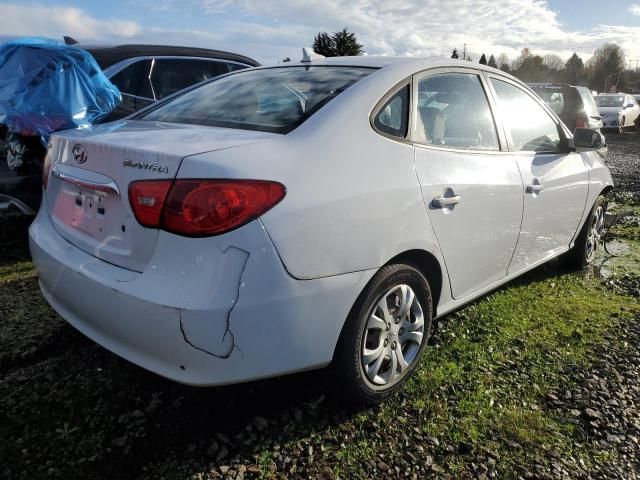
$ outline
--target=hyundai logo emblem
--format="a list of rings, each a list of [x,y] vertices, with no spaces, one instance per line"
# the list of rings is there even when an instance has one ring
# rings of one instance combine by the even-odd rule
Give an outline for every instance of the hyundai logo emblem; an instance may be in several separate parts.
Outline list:
[[[84,164],[87,160],[88,156],[86,150],[84,146],[80,144],[77,144],[73,146],[72,151],[72,156],[76,163],[80,164]]]

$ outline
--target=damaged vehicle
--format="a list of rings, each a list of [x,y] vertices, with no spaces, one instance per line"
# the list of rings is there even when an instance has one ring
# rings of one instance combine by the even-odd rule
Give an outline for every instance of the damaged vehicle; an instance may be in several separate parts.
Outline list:
[[[605,141],[599,132],[583,128],[571,133],[552,110],[519,80],[496,69],[467,62],[369,56],[323,59],[306,52],[301,62],[235,72],[194,87],[123,121],[51,135],[44,176],[45,199],[30,229],[30,247],[44,297],[67,322],[109,350],[150,371],[185,384],[208,386],[229,384],[330,366],[332,383],[349,399],[367,404],[377,403],[400,389],[418,365],[429,338],[432,321],[561,254],[577,267],[592,262],[603,231],[606,203],[602,195],[612,188],[612,178],[599,153]]]
[[[49,94],[46,98],[40,97],[24,107],[36,111],[37,116],[45,118],[57,116],[57,120],[41,122],[42,129],[33,129],[34,117],[21,110],[18,116],[25,119],[28,129],[16,128],[0,116],[0,211],[15,210],[34,216],[40,206],[42,165],[45,153],[46,136],[53,131],[120,119],[176,92],[199,82],[237,70],[257,66],[258,62],[248,57],[223,51],[200,48],[158,45],[92,45],[78,44],[73,38],[65,37],[67,45],[48,39],[30,39],[17,41],[23,48],[19,58],[9,59],[12,63],[0,61],[0,104],[11,101],[17,91],[30,98],[35,90],[46,88]],[[92,93],[85,90],[86,83],[75,80],[81,73],[85,65],[88,80],[99,73],[120,91],[120,100],[85,119],[82,112],[93,100]],[[24,74],[15,74],[26,68],[33,71],[26,80]],[[78,98],[78,92],[84,92],[84,98]],[[76,81],[72,89],[69,79]],[[34,60],[34,55],[40,55],[39,59]],[[5,88],[10,81],[10,89]]]

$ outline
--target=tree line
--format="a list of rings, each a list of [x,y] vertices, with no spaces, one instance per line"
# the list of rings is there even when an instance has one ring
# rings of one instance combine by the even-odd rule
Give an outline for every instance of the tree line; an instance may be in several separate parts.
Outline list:
[[[627,67],[624,51],[618,44],[610,42],[598,47],[591,58],[586,62],[575,52],[566,62],[556,54],[537,55],[528,48],[524,48],[516,59],[511,59],[504,53],[496,57],[492,54],[488,57],[483,53],[478,62],[502,70],[528,83],[539,83],[558,82],[587,87],[598,92],[621,91],[640,92],[640,69]],[[326,57],[345,56],[355,56],[364,54],[364,47],[358,40],[355,34],[346,28],[332,34],[325,32],[319,32],[314,36],[313,51]],[[454,47],[451,58],[460,59],[459,51]],[[474,61],[468,54],[463,60]]]
[[[626,62],[624,51],[615,43],[611,42],[604,44],[596,49],[592,57],[586,62],[575,52],[566,62],[556,54],[537,55],[527,48],[523,49],[518,57],[512,60],[505,54],[501,54],[496,60],[493,54],[487,59],[484,53],[479,62],[507,72],[527,83],[543,83],[554,82],[567,83],[578,86],[584,86],[599,92],[614,92],[627,91],[632,93],[640,91],[640,71],[637,67],[633,69]],[[454,48],[451,55],[452,58],[459,58],[458,50]],[[473,61],[468,56],[466,60]]]

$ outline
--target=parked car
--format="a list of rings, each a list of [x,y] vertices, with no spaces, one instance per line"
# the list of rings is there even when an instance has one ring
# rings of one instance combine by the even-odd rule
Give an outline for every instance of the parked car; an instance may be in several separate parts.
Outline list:
[[[199,48],[157,45],[88,45],[78,44],[77,46],[91,53],[108,78],[119,88],[123,102],[101,122],[113,121],[128,115],[184,88],[213,77],[260,64],[249,57],[223,51]],[[16,208],[26,214],[35,215],[41,201],[41,167],[45,150],[39,138],[12,135],[0,124],[0,149],[3,153],[0,157],[0,210]],[[13,164],[19,164],[21,168],[15,168]]]
[[[559,83],[540,83],[538,84],[529,84],[529,86],[539,97],[543,99],[568,127],[571,131],[577,128],[587,128],[600,131],[603,126],[603,122],[592,94],[589,88]]]
[[[603,118],[605,129],[616,129],[619,133],[623,132],[625,128],[634,127],[640,114],[640,106],[633,96],[622,93],[615,94],[601,94],[596,97],[596,101],[600,114]]]
[[[87,336],[126,359],[172,380],[193,385],[224,385],[332,365],[332,383],[350,399],[375,404],[399,389],[416,367],[427,344],[432,321],[560,254],[579,266],[592,262],[602,232],[606,205],[602,195],[612,187],[611,175],[597,151],[605,143],[601,133],[578,128],[573,135],[526,85],[499,70],[467,62],[369,56],[314,60],[235,72],[194,87],[146,109],[125,122],[54,134],[48,151],[44,179],[45,198],[30,231],[30,246],[44,296],[61,316]]]

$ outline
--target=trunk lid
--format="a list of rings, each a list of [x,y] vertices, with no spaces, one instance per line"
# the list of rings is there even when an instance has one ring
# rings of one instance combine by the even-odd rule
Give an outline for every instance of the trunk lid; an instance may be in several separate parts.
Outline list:
[[[128,200],[128,186],[132,181],[150,179],[174,179],[184,158],[191,155],[263,141],[275,135],[267,133],[180,124],[166,124],[142,121],[128,121],[98,126],[84,130],[75,130],[52,135],[48,152],[51,169],[45,195],[46,207],[55,228],[69,242],[88,253],[112,264],[141,273],[152,258],[159,230],[142,227],[136,220]]]

